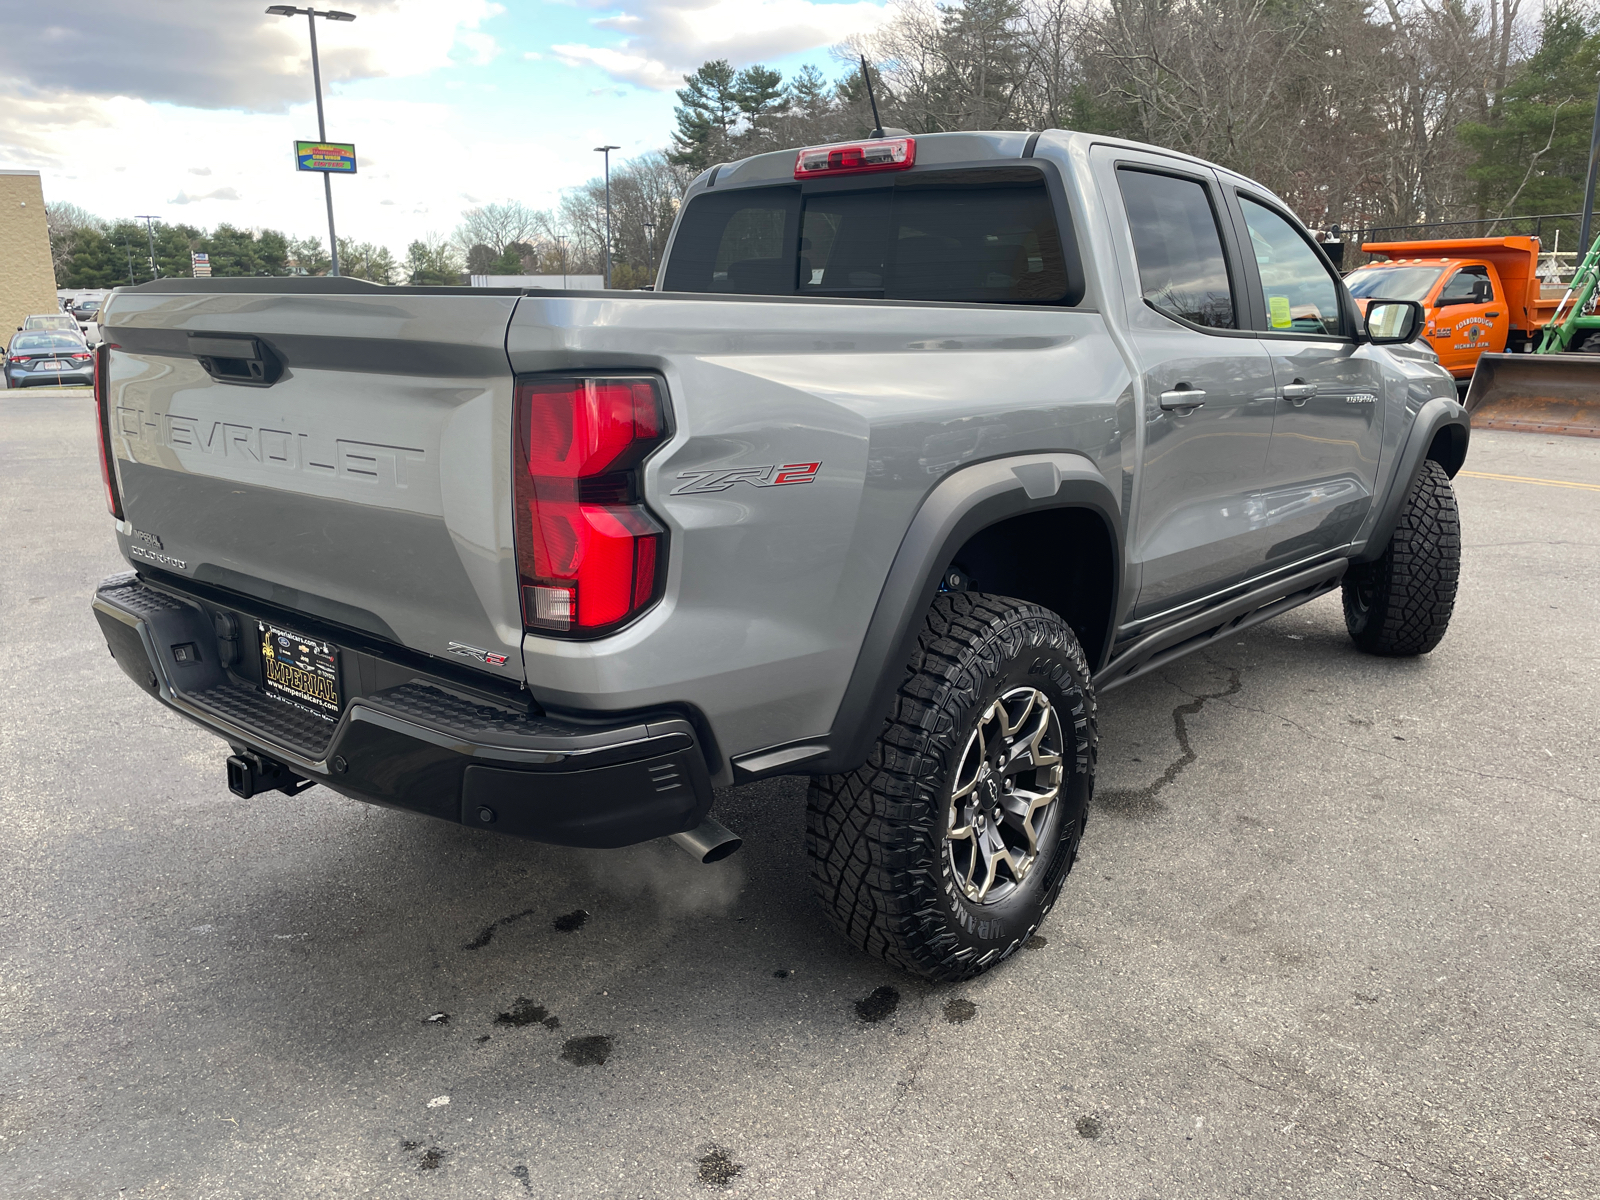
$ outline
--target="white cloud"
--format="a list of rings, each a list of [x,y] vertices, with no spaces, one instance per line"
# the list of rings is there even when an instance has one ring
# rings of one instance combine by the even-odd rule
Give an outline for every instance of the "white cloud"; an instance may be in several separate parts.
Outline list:
[[[186,205],[192,203],[210,200],[238,201],[241,197],[236,189],[232,187],[223,187],[207,193],[192,195],[180,190],[177,196],[167,202],[173,205]]]
[[[551,51],[561,61],[569,66],[594,65],[616,79],[654,90],[668,90],[682,86],[682,72],[672,70],[658,60],[613,49],[574,44],[552,46]]]
[[[473,66],[487,66],[502,52],[495,39],[490,35],[472,31],[458,33],[457,41],[467,53],[467,59]]]
[[[212,173],[210,167],[201,167],[195,168],[193,167],[188,170],[188,174],[199,176],[208,176]]]
[[[682,87],[682,77],[709,59],[725,58],[739,66],[839,42],[853,35],[873,31],[889,17],[887,7],[865,0],[848,3],[818,3],[813,0],[675,0],[662,3],[634,0],[629,9],[594,20],[594,26],[626,35],[612,48],[570,43],[551,47],[559,59],[571,66],[592,65],[620,80],[658,91]]]
[[[0,15],[0,81],[0,109],[16,96],[65,92],[97,97],[129,96],[195,107],[279,112],[306,99],[309,89],[309,42],[304,21],[265,15],[263,6],[207,0],[78,0],[74,4],[27,16]],[[499,52],[493,38],[479,30],[483,22],[505,11],[490,0],[351,0],[356,22],[318,22],[319,58],[325,85],[354,79],[420,75],[450,64],[459,51],[473,64],[485,64]]]
[[[322,179],[295,169],[292,142],[316,124],[309,102],[281,114],[178,107],[118,97],[97,103],[88,117],[71,99],[30,101],[18,111],[0,101],[0,165],[41,169],[46,201],[71,201],[109,220],[148,212],[174,224],[213,227],[222,220],[241,228],[269,228],[327,239]],[[415,238],[451,232],[465,208],[514,198],[539,209],[557,205],[561,189],[597,176],[602,162],[591,148],[606,141],[624,142],[623,158],[654,148],[657,135],[644,128],[618,136],[617,128],[592,122],[582,114],[531,134],[522,121],[477,120],[452,103],[399,100],[386,95],[338,97],[336,129],[355,131],[360,173],[331,179],[339,234],[388,246],[398,254]],[[450,170],[440,168],[440,147],[449,149]],[[203,183],[188,173],[194,169],[212,172]],[[32,138],[24,149],[13,137],[20,131]],[[178,177],[189,177],[191,187],[178,190]]]

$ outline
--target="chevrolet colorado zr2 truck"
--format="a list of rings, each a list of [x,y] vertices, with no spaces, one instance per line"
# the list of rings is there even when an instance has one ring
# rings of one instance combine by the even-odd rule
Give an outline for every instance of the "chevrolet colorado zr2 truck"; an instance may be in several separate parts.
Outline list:
[[[106,495],[129,571],[103,581],[92,602],[113,656],[139,688],[229,743],[228,784],[238,796],[312,786],[478,828],[574,846],[614,847],[670,835],[708,860],[737,844],[710,816],[714,788],[785,774],[809,775],[808,854],[822,910],[855,945],[933,980],[971,977],[1012,955],[1051,910],[1080,845],[1095,775],[1097,694],[1339,587],[1351,637],[1375,655],[1421,655],[1440,642],[1453,609],[1460,549],[1451,477],[1463,464],[1470,429],[1450,374],[1421,346],[1417,303],[1373,300],[1363,316],[1330,263],[1281,201],[1248,179],[1178,153],[1082,134],[1052,131],[895,137],[756,156],[704,172],[686,193],[653,293],[380,287],[352,279],[169,279],[115,291],[104,306],[97,392]]]

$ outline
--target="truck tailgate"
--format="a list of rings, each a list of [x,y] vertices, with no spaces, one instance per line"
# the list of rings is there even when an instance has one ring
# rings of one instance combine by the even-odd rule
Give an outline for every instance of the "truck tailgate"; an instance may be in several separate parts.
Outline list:
[[[510,523],[510,426],[513,383],[503,342],[517,295],[483,290],[444,293],[216,291],[213,284],[192,290],[116,292],[105,308],[112,438],[126,519],[118,536],[133,563],[221,586],[504,677],[522,678],[521,637]],[[452,643],[485,651],[488,661],[450,648]]]

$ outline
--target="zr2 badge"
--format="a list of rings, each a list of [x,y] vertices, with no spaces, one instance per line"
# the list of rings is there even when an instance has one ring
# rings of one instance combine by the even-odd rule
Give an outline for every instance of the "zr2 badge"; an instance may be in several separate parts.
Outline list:
[[[671,491],[672,495],[700,494],[722,492],[739,483],[746,483],[756,487],[767,487],[806,484],[814,481],[821,465],[817,462],[738,468],[720,471],[681,473],[678,478],[685,481]]]

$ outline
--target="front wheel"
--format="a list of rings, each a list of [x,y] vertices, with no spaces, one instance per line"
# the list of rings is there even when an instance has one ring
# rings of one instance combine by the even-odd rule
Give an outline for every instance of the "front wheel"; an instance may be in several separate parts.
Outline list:
[[[889,719],[866,765],[847,774],[813,778],[808,795],[808,850],[816,892],[831,921],[852,943],[915,974],[944,982],[973,977],[1009,957],[1035,932],[1053,905],[1077,854],[1093,784],[1097,739],[1094,698],[1086,660],[1072,630],[1058,615],[1037,605],[978,592],[938,596],[927,619]]]
[[[1368,653],[1386,656],[1410,656],[1428,653],[1438,645],[1448,628],[1458,588],[1461,548],[1458,510],[1449,475],[1437,461],[1427,461],[1406,500],[1385,553],[1372,562],[1353,565],[1343,578],[1343,604],[1348,632],[1358,648]]]

